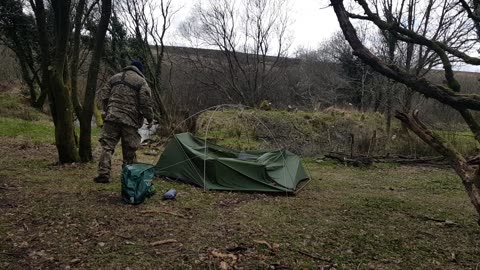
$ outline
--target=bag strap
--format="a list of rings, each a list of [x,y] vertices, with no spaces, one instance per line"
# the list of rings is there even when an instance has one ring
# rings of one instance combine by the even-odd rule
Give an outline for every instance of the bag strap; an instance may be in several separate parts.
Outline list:
[[[115,82],[111,84],[111,87],[113,87],[117,85],[124,85],[137,92],[139,92],[141,88],[141,85],[137,86],[134,85],[126,81],[125,80],[126,72],[128,71],[124,71],[120,80]]]

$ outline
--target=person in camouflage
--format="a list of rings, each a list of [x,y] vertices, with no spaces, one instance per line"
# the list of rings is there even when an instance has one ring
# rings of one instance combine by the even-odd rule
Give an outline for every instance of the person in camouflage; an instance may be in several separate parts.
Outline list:
[[[137,131],[143,124],[145,118],[150,126],[153,121],[153,112],[151,98],[151,91],[147,83],[143,74],[143,64],[139,61],[133,61],[130,66],[125,67],[121,72],[111,77],[101,94],[102,117],[104,118],[104,123],[100,140],[102,151],[99,159],[98,172],[98,176],[94,178],[94,182],[101,183],[109,183],[111,174],[111,159],[117,143],[121,139],[122,152],[123,156],[123,164],[130,164],[136,161],[136,152],[140,143],[140,136]]]

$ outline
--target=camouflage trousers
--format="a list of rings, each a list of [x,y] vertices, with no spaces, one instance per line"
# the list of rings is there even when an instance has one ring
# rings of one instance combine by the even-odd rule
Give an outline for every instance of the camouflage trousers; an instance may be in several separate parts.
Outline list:
[[[136,162],[136,155],[135,153],[139,146],[141,138],[135,127],[108,121],[105,121],[102,131],[101,137],[99,140],[102,148],[102,152],[99,159],[98,171],[98,175],[109,178],[110,180],[111,172],[111,160],[116,146],[121,138],[121,142],[123,159],[123,164],[130,164]]]

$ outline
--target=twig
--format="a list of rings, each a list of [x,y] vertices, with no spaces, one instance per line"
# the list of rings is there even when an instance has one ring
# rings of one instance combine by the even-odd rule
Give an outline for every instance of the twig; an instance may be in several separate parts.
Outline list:
[[[127,236],[120,234],[115,233],[114,235],[115,235],[121,238],[128,240],[132,239],[134,237],[127,235]]]
[[[22,255],[18,253],[16,253],[6,252],[0,251],[0,254],[7,255],[7,256],[18,257]]]
[[[314,259],[328,262],[332,263],[333,261],[333,259],[326,257],[322,257],[317,255],[311,254],[301,250],[293,250],[297,252],[298,252],[298,253],[303,255]]]
[[[176,213],[163,210],[143,210],[139,212],[143,214],[158,214],[162,213],[163,214],[167,214],[182,218],[188,218],[188,217],[181,214]]]
[[[177,243],[177,240],[173,239],[166,239],[168,240],[163,240],[157,241],[150,243],[150,246],[157,246],[166,244]]]

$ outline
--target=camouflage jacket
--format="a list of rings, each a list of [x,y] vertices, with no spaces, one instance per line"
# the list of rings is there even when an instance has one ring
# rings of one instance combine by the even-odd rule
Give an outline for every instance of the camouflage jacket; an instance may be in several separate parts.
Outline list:
[[[112,122],[119,123],[139,128],[143,125],[143,118],[150,122],[153,118],[153,113],[151,97],[151,91],[142,73],[134,66],[128,66],[119,73],[112,76],[101,94],[102,108],[106,115],[104,120]]]

